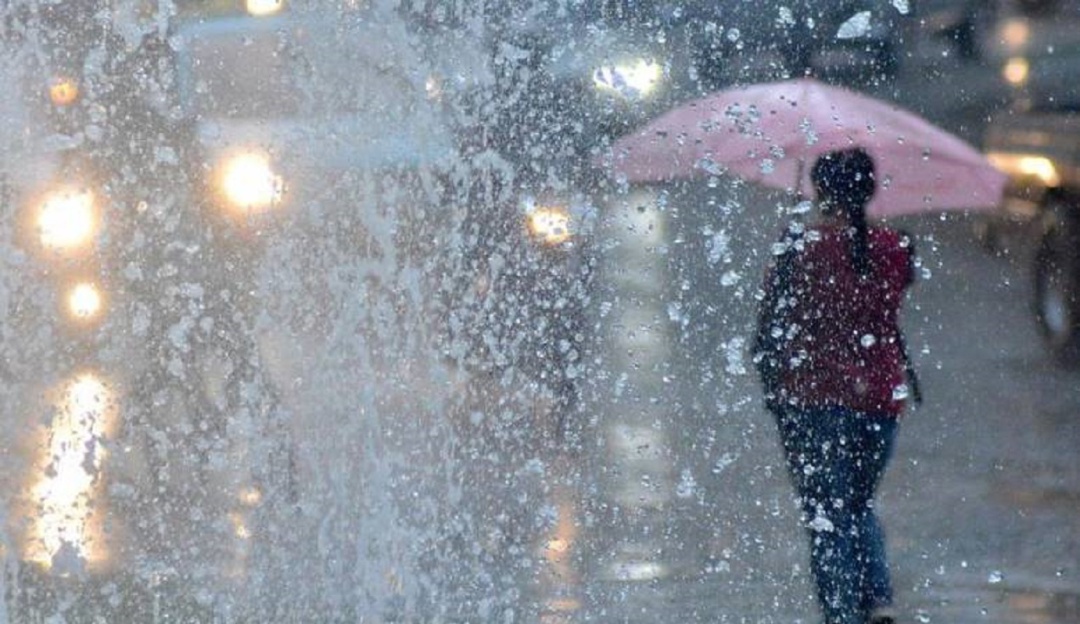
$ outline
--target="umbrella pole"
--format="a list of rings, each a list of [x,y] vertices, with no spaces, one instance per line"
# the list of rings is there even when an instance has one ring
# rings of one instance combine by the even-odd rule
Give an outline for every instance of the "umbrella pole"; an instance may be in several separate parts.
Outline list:
[[[803,201],[803,196],[801,186],[805,162],[801,156],[797,161],[796,178],[794,187],[795,191],[795,199],[797,203]]]

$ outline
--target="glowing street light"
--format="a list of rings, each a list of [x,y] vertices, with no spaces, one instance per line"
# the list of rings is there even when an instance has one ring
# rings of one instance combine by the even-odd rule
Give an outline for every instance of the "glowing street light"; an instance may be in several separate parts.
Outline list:
[[[37,228],[42,245],[51,250],[69,250],[83,247],[91,241],[96,233],[97,225],[94,209],[94,196],[90,191],[71,189],[63,189],[47,195],[41,205],[37,218]]]
[[[253,16],[266,16],[273,15],[280,12],[284,7],[284,0],[246,0],[246,9],[249,14]]]
[[[1002,70],[1003,76],[1008,83],[1014,86],[1022,86],[1027,82],[1030,72],[1030,63],[1025,57],[1015,57],[1009,59]]]
[[[73,79],[69,77],[57,77],[50,82],[49,89],[49,96],[52,103],[57,106],[69,106],[78,100],[80,90],[77,82]]]
[[[558,207],[547,208],[543,207],[537,207],[528,214],[528,227],[531,234],[537,239],[545,244],[555,246],[569,241],[572,236],[570,224],[570,215],[564,208]]]
[[[103,306],[102,296],[97,286],[91,283],[79,283],[72,288],[67,299],[69,314],[75,319],[81,321],[92,320],[98,316]]]
[[[281,201],[284,191],[284,183],[281,177],[272,170],[268,156],[258,153],[244,153],[234,156],[225,162],[222,172],[221,184],[226,198],[235,209],[242,211],[256,211],[268,208]]]

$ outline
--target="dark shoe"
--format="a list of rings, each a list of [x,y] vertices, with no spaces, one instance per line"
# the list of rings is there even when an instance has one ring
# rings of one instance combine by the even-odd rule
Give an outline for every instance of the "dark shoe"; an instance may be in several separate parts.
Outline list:
[[[891,607],[878,607],[872,611],[867,620],[867,624],[897,624],[897,612]]]

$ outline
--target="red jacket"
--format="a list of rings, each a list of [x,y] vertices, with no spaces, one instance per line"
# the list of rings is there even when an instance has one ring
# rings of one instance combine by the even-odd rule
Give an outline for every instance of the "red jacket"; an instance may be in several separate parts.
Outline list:
[[[905,393],[896,391],[905,383],[905,358],[898,318],[905,290],[913,281],[911,248],[899,233],[888,228],[870,227],[868,234],[869,273],[861,276],[852,265],[849,227],[821,226],[809,229],[802,237],[803,248],[790,251],[787,286],[789,308],[785,316],[788,321],[776,391],[781,401],[806,407],[837,405],[860,411],[899,414],[903,407]]]

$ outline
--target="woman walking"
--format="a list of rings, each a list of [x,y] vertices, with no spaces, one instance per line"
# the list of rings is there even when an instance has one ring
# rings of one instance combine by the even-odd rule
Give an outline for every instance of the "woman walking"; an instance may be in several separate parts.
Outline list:
[[[913,281],[913,249],[907,237],[895,230],[867,225],[866,206],[876,190],[875,165],[866,151],[857,148],[824,154],[814,165],[811,176],[824,219],[817,226],[788,228],[782,240],[783,249],[767,276],[753,356],[765,387],[766,405],[776,418],[789,472],[800,500],[810,538],[811,568],[817,587],[818,600],[827,624],[893,624],[892,595],[882,530],[873,506],[874,493],[889,461],[905,399],[917,391],[904,346],[898,318],[905,291]]]

